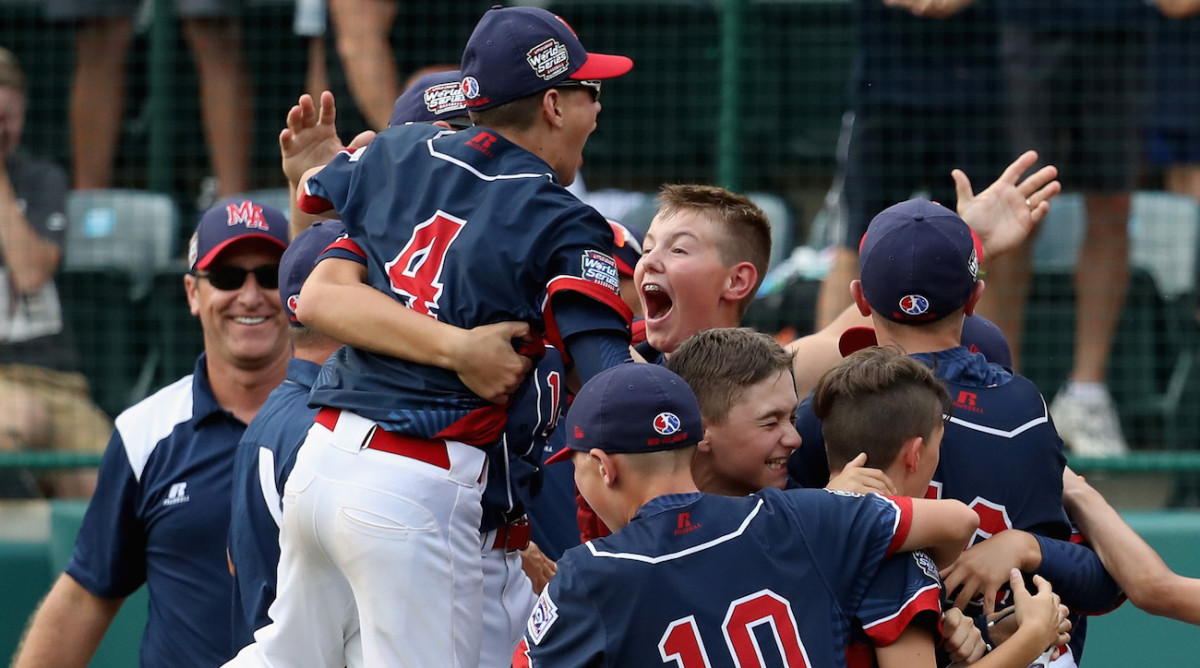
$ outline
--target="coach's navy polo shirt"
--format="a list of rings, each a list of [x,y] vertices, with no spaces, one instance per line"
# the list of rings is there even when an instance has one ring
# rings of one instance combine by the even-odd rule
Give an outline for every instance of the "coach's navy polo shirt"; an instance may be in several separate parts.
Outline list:
[[[318,364],[294,358],[289,361],[286,380],[271,393],[243,435],[234,460],[232,503],[233,513],[230,525],[229,542],[230,555],[236,570],[232,630],[235,650],[253,642],[253,632],[269,623],[267,612],[276,595],[277,568],[280,557],[279,538],[283,488],[296,460],[296,454],[314,420],[318,409],[308,407],[308,396],[321,368]]]
[[[226,561],[233,457],[246,425],[219,406],[207,379],[205,355],[199,356],[193,375],[184,377],[123,412],[115,421],[116,428],[101,463],[97,488],[87,511],[66,573],[94,595],[110,599],[128,597],[144,583],[149,587],[149,617],[141,645],[140,661],[143,666],[218,666],[233,657],[229,618],[234,588]]]

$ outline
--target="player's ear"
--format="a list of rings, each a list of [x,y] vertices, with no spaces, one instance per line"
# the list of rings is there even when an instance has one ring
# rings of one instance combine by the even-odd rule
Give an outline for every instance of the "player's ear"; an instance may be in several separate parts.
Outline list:
[[[758,273],[756,268],[751,262],[740,262],[730,267],[725,289],[722,295],[726,301],[739,303],[753,291],[758,280]]]
[[[872,313],[871,308],[866,299],[862,289],[861,280],[856,279],[851,282],[850,287],[851,293],[861,315],[868,318]]]
[[[611,487],[614,485],[617,479],[619,469],[616,460],[608,453],[596,448],[594,448],[589,451],[590,456],[597,461],[598,471],[602,479],[606,486]]]
[[[562,107],[562,102],[563,98],[557,89],[551,88],[544,91],[542,99],[541,112],[543,116],[549,124],[556,128],[560,128],[564,125],[565,119]]]
[[[978,279],[971,296],[964,306],[964,315],[969,316],[974,314],[976,306],[983,294],[985,289],[985,281],[982,279]]]
[[[711,453],[712,451],[711,443],[709,439],[709,431],[710,425],[707,419],[702,418],[703,438],[697,445],[697,451],[703,453]]]
[[[920,461],[920,452],[924,442],[923,437],[913,437],[906,440],[902,446],[900,455],[905,466],[905,470],[910,473],[915,472]]]

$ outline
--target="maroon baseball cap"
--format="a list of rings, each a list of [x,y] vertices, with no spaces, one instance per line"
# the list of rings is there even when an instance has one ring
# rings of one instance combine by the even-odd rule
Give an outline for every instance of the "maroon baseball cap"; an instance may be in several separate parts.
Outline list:
[[[461,63],[462,89],[468,110],[486,110],[549,89],[568,81],[604,80],[622,76],[632,70],[633,62],[629,57],[587,52],[572,28],[560,17],[544,9],[525,6],[502,7],[494,5],[480,20],[468,41]]]
[[[260,239],[276,244],[282,252],[288,245],[288,222],[286,216],[278,209],[248,200],[242,200],[217,205],[207,211],[201,218],[189,246],[188,262],[191,270],[203,270],[208,268],[219,255],[232,244],[250,239]]]
[[[608,453],[636,454],[678,449],[695,445],[704,437],[699,405],[694,393],[682,378],[664,367],[654,364],[630,362],[613,367],[596,375],[583,386],[575,398],[565,418],[566,446],[546,460],[545,465],[570,460],[576,450],[584,453],[596,447]]]

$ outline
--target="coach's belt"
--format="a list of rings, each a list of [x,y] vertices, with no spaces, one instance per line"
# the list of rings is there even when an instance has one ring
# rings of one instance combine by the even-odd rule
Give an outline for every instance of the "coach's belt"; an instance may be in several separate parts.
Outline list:
[[[504,549],[508,551],[519,551],[527,548],[531,539],[531,526],[528,518],[520,518],[506,525],[497,528],[495,540],[492,545],[492,549]]]
[[[388,431],[377,426],[367,436],[362,447],[407,457],[447,470],[451,468],[449,455],[445,442],[441,440],[420,438]],[[313,420],[333,432],[341,414],[340,409],[326,407],[321,409]]]

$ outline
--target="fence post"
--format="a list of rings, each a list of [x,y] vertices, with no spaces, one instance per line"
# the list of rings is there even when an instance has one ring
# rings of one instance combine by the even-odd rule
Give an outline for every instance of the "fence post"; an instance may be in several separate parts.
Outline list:
[[[175,66],[176,25],[173,4],[168,0],[153,0],[149,39],[147,104],[149,109],[148,146],[147,166],[148,170],[148,189],[170,195],[174,188],[172,132],[175,120],[172,113],[172,88]]]
[[[735,192],[741,189],[741,137],[740,100],[742,92],[741,70],[742,52],[742,17],[745,0],[724,0],[721,4],[720,89],[720,102],[717,132],[717,168],[716,181],[720,185]]]

